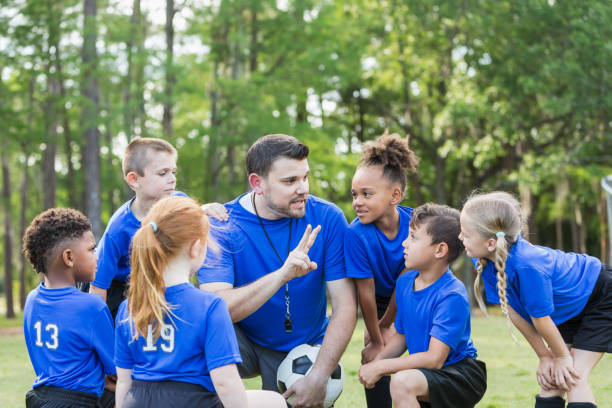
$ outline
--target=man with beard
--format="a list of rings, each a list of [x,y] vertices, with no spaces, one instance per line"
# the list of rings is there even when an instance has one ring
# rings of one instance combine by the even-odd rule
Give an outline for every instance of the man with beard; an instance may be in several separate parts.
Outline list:
[[[243,364],[239,366],[240,375],[245,378],[261,375],[263,389],[277,391],[276,374],[278,366],[290,350],[300,344],[322,344],[319,354],[310,373],[283,393],[286,399],[295,393],[294,407],[323,407],[327,381],[335,368],[350,339],[356,323],[356,297],[353,282],[346,276],[343,255],[343,241],[347,223],[345,217],[337,206],[309,194],[309,182],[308,147],[293,137],[279,134],[262,136],[248,150],[246,160],[248,180],[252,190],[224,205],[230,215],[228,223],[219,223],[211,229],[221,248],[217,251],[211,250],[198,274],[200,288],[218,293],[226,300],[236,329]],[[326,287],[330,296],[332,308],[331,318],[327,317]]]

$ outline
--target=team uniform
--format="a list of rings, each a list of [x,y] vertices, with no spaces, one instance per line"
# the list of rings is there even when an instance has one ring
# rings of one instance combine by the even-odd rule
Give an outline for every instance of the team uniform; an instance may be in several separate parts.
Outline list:
[[[396,290],[397,313],[395,324],[397,332],[405,335],[407,349],[411,354],[428,351],[431,336],[445,343],[451,349],[441,369],[419,369],[427,378],[430,403],[420,403],[424,407],[442,408],[451,407],[456,408],[473,407],[482,397],[486,390],[486,365],[481,361],[476,359],[477,352],[470,337],[471,328],[469,303],[465,286],[448,270],[428,287],[418,291],[414,291],[414,283],[419,271],[410,271],[398,278]]]
[[[172,305],[172,316],[166,316],[160,337],[154,342],[150,325],[148,337],[139,336],[137,340],[133,341],[126,299],[120,306],[116,320],[115,361],[117,367],[132,370],[132,386],[128,392],[124,403],[126,408],[143,407],[184,407],[189,406],[222,407],[220,400],[216,394],[210,375],[210,371],[222,366],[242,363],[232,323],[225,301],[215,294],[197,289],[190,282],[166,287],[165,296],[168,304]]]
[[[506,261],[507,291],[508,304],[530,324],[532,317],[536,318],[550,316],[566,342],[575,348],[597,352],[612,352],[612,270],[594,257],[584,254],[566,253],[562,251],[531,244],[520,236],[511,247]],[[495,303],[499,303],[495,287],[497,273],[493,262],[488,262],[482,273],[487,298],[496,299]]]
[[[107,304],[114,319],[119,305],[125,298],[125,292],[130,272],[130,247],[132,238],[141,225],[141,221],[136,218],[131,209],[135,196],[121,206],[111,217],[104,233],[96,249],[98,259],[96,276],[92,284],[99,288],[107,290]],[[172,196],[186,196],[186,194],[176,191]]]
[[[30,292],[26,300],[24,311],[24,333],[27,349],[36,375],[32,390],[26,394],[26,407],[95,407],[98,400],[104,389],[104,375],[114,375],[116,371],[113,360],[113,349],[114,337],[112,320],[108,309],[100,297],[81,292],[73,286],[59,289],[47,289],[42,282],[37,288]]]
[[[337,206],[321,199],[310,195],[306,203],[305,216],[301,218],[283,218],[276,220],[261,219],[261,225],[257,216],[243,207],[239,200],[250,193],[246,193],[225,205],[230,217],[228,223],[221,223],[211,220],[214,226],[211,231],[221,248],[221,252],[208,251],[206,261],[198,273],[199,283],[226,282],[236,287],[246,285],[281,267],[289,252],[297,246],[308,224],[323,227],[307,256],[318,265],[317,269],[289,282],[291,332],[286,332],[286,286],[281,288],[255,312],[238,323],[236,330],[244,363],[239,367],[241,375],[245,377],[261,374],[263,389],[276,391],[276,369],[288,351],[300,344],[321,344],[328,324],[325,282],[346,278],[343,254],[343,241],[347,224],[343,214]],[[282,260],[276,254],[266,236],[268,236]]]
[[[345,236],[344,248],[347,277],[364,279],[373,278],[375,287],[376,300],[378,319],[382,318],[388,306],[398,278],[403,270],[405,262],[402,244],[409,234],[409,226],[413,209],[402,206],[396,206],[400,217],[398,233],[394,239],[390,240],[374,223],[362,224],[357,217],[349,226]],[[380,379],[373,389],[366,389],[366,399],[369,407],[391,407],[391,398],[389,388],[390,376],[386,376]]]

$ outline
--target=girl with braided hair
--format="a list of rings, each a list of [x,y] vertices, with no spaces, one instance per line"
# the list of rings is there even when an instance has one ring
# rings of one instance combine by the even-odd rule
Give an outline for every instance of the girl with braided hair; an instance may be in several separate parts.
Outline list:
[[[588,383],[588,377],[605,352],[612,353],[612,268],[601,263],[597,258],[584,254],[568,253],[530,244],[520,234],[522,224],[520,205],[512,195],[502,191],[471,196],[464,205],[461,215],[461,239],[469,256],[474,258],[478,276],[475,283],[475,291],[480,307],[484,308],[479,289],[479,277],[483,278],[487,299],[499,302],[503,313],[520,331],[539,357],[539,364],[536,375],[541,392],[536,397],[535,408],[565,408],[563,396],[567,394],[568,408],[595,408],[595,398]]]
[[[399,205],[403,198],[406,188],[408,171],[415,172],[418,164],[418,159],[409,147],[408,141],[396,134],[390,134],[386,132],[376,140],[364,146],[361,159],[353,177],[351,190],[354,208],[357,216],[350,225],[345,235],[344,248],[347,277],[354,278],[359,294],[359,301],[366,327],[365,346],[362,352],[362,365],[372,361],[382,350],[385,344],[383,333],[390,333],[389,329],[395,318],[395,302],[393,298],[396,282],[404,269],[404,263],[402,242],[408,237],[412,208]],[[390,408],[392,404],[389,388],[390,376],[385,376],[371,389],[365,390],[368,407]]]

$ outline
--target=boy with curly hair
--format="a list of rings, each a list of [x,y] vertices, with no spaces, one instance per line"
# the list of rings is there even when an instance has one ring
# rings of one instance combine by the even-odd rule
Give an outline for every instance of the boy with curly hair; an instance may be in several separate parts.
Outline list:
[[[43,275],[44,279],[39,286],[30,292],[27,298],[24,311],[24,333],[27,349],[36,374],[32,389],[26,395],[26,407],[95,407],[104,389],[104,374],[113,376],[116,372],[113,359],[114,332],[111,316],[105,303],[100,297],[81,292],[74,286],[78,282],[89,282],[93,280],[96,270],[95,241],[89,220],[77,210],[53,208],[39,214],[31,223],[23,236],[23,252],[35,270]]]

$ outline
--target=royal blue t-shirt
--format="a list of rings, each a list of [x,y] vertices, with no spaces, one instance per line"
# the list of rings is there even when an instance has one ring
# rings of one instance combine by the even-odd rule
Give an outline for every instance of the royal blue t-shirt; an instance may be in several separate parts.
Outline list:
[[[405,262],[402,244],[409,234],[409,225],[413,208],[398,206],[397,209],[400,216],[399,230],[395,238],[391,241],[374,223],[362,224],[359,218],[355,218],[349,227],[345,237],[344,247],[347,277],[356,278],[374,278],[375,292],[378,296],[391,297],[395,288],[396,282],[404,267]]]
[[[47,289],[42,282],[38,287],[30,292],[26,300],[24,312],[24,334],[27,348],[36,376],[32,388],[44,385],[92,394],[101,395],[104,387],[104,374],[112,376],[116,372],[113,360],[114,333],[111,315],[105,303],[99,296],[81,292],[74,287],[69,287],[58,289]]]
[[[530,316],[535,318],[550,316],[555,324],[559,325],[581,313],[585,306],[592,292],[601,270],[601,263],[599,259],[585,254],[568,253],[541,246],[533,245],[519,236],[518,240],[510,249],[506,264],[507,286],[507,294],[508,302],[526,321],[531,322]],[[483,280],[496,283],[496,270],[493,262],[489,261],[483,272]],[[492,284],[485,284],[485,290],[492,290]]]
[[[310,260],[317,263],[317,269],[289,282],[292,333],[286,333],[284,325],[286,310],[284,285],[265,303],[252,314],[238,323],[251,340],[261,345],[275,350],[288,351],[300,344],[306,343],[311,344],[321,343],[328,323],[326,312],[326,282],[346,277],[344,260],[343,244],[347,223],[345,217],[337,206],[309,194],[306,205],[305,217],[299,218],[283,218],[276,220],[261,219],[266,232],[283,261],[279,260],[271,246],[255,214],[243,208],[239,202],[240,197],[225,205],[229,214],[228,223],[211,222],[216,226],[210,230],[221,247],[221,252],[208,251],[204,265],[198,272],[199,283],[226,282],[236,287],[244,286],[281,267],[288,254],[288,243],[291,250],[295,249],[309,224],[314,228],[320,224],[322,228],[308,254]],[[292,233],[289,239],[290,223]]]
[[[411,354],[425,352],[429,349],[430,338],[434,337],[449,346],[450,350],[444,365],[454,364],[468,357],[474,358],[478,355],[476,349],[470,337],[471,329],[469,303],[465,286],[448,270],[436,281],[428,287],[418,291],[414,291],[414,282],[419,272],[414,270],[407,272],[398,279],[396,290],[397,313],[395,323],[397,332],[405,335],[407,349]]]
[[[127,282],[130,272],[130,247],[132,238],[141,225],[141,221],[136,218],[131,209],[131,206],[135,198],[133,197],[116,210],[111,217],[104,233],[97,246],[96,251],[98,258],[96,275],[92,284],[101,289],[108,289],[113,279],[124,282]],[[175,196],[187,196],[186,194],[176,190],[172,195]]]
[[[197,289],[190,283],[184,283],[166,288],[165,298],[172,307],[173,318],[166,317],[160,338],[154,344],[152,334],[148,340],[140,335],[136,341],[132,341],[127,303],[125,299],[120,306],[116,320],[115,361],[117,368],[132,369],[132,379],[144,381],[178,381],[201,385],[211,392],[215,391],[209,372],[216,368],[231,364],[238,364],[242,362],[232,322],[225,301],[215,294]]]

